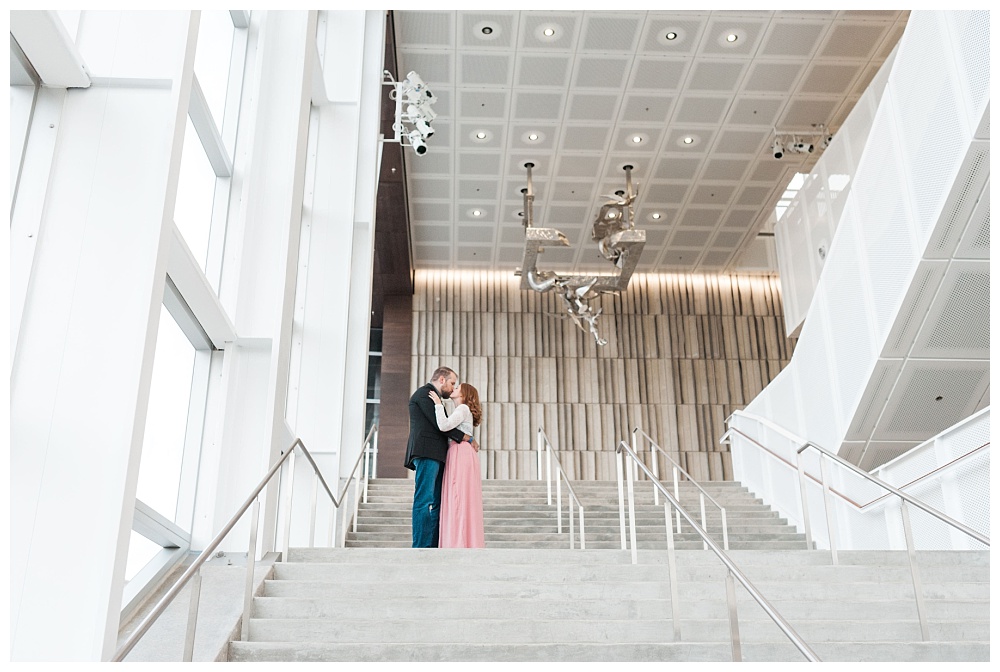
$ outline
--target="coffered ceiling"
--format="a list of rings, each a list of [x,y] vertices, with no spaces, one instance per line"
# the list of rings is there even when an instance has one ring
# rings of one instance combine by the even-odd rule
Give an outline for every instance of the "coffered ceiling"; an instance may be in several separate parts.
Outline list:
[[[572,272],[609,271],[590,237],[591,223],[607,196],[625,187],[624,164],[631,164],[638,193],[635,226],[646,230],[647,241],[637,272],[776,271],[771,230],[775,205],[796,172],[808,172],[821,152],[772,158],[773,132],[814,132],[818,124],[836,132],[902,35],[908,11],[738,11],[394,11],[393,18],[399,76],[416,70],[436,97],[434,131],[424,156],[404,149],[414,268],[516,269],[524,250],[521,217],[526,162],[533,162],[534,226],[557,228],[569,238],[571,248],[547,248],[542,268]]]

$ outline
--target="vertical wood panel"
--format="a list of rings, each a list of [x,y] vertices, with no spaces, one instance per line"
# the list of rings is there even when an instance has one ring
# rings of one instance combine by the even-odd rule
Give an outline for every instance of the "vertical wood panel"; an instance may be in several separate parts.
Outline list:
[[[636,274],[623,295],[603,295],[594,303],[604,311],[597,324],[609,344],[601,349],[563,314],[558,296],[519,290],[520,279],[508,273],[473,271],[417,271],[412,319],[410,389],[423,383],[437,365],[456,367],[461,380],[477,387],[484,403],[484,421],[480,431],[485,477],[536,479],[535,437],[540,426],[564,456],[564,468],[576,478],[614,479],[614,450],[619,440],[630,440],[633,427],[641,427],[698,479],[732,479],[732,468],[728,448],[717,443],[727,416],[750,401],[788,363],[795,341],[783,337],[779,281],[772,277],[684,276],[665,274]]]

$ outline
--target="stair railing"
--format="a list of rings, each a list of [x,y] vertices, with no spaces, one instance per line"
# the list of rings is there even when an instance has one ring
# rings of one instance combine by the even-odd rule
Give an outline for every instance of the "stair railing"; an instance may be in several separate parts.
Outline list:
[[[538,474],[539,481],[542,477],[542,454],[544,450],[546,456],[545,467],[547,486],[547,505],[552,506],[552,491],[553,475],[552,464],[554,459],[556,467],[555,481],[556,491],[557,533],[561,535],[563,530],[562,519],[562,500],[561,487],[564,480],[570,497],[567,499],[569,543],[571,549],[575,547],[574,534],[574,503],[578,510],[579,522],[579,546],[581,550],[585,549],[585,514],[584,507],[573,489],[569,479],[559,460],[557,451],[553,446],[542,428],[538,428],[536,438]]]
[[[632,446],[638,451],[638,439],[640,435],[646,439],[650,446],[649,450],[651,458],[654,479],[659,480],[659,469],[656,451],[663,455],[672,466],[672,471],[674,496],[679,502],[680,498],[679,485],[679,475],[682,474],[699,492],[701,521],[703,528],[708,529],[706,510],[706,499],[712,503],[720,511],[724,551],[729,549],[729,542],[726,509],[708,494],[706,490],[644,431],[637,426],[632,432]],[[681,533],[681,517],[679,512],[675,512],[675,524],[677,533]],[[659,490],[653,486],[654,505],[659,505]],[[622,549],[625,550],[625,533],[623,523],[621,527],[622,543]],[[669,519],[670,513],[669,506],[664,502],[664,514]],[[620,516],[623,515],[623,506],[620,499]],[[707,551],[707,545],[702,548]]]
[[[809,662],[821,662],[815,652],[777,611],[728,555],[693,518],[680,503],[654,475],[627,443],[620,441],[615,451],[623,457],[616,459],[620,476],[622,470],[621,461],[625,461],[627,474],[628,503],[630,514],[630,533],[632,564],[638,564],[634,517],[634,483],[638,469],[643,471],[667,502],[681,515],[703,540],[707,548],[713,552],[727,568],[726,589],[733,662],[742,662],[741,644],[734,579],[740,582],[750,595]],[[671,596],[671,617],[674,633],[674,641],[682,641],[679,613],[679,598],[673,530],[669,520],[665,525],[667,540],[669,581]]]
[[[360,455],[338,498],[334,496],[313,457],[300,439],[295,441],[272,466],[235,513],[201,553],[175,582],[115,653],[110,662],[121,662],[136,645],[184,588],[191,582],[191,592],[182,662],[192,662],[201,588],[201,568],[252,506],[241,634],[242,641],[248,638],[253,595],[253,581],[256,558],[260,495],[287,462],[288,476],[284,541],[284,554],[288,552],[291,494],[294,470],[294,456],[298,450],[306,457],[316,476],[313,491],[313,508],[310,523],[310,540],[314,543],[317,483],[321,485],[335,506],[331,519],[331,541],[333,541],[332,527],[349,487],[354,483],[354,528],[356,532],[359,482],[364,479],[367,494],[368,460],[363,459],[373,447],[373,437],[377,437],[377,426],[373,425],[367,435]],[[358,467],[365,464],[359,476]]]
[[[863,508],[847,497],[831,488],[830,479],[825,466],[828,461],[849,471],[900,499],[900,514],[917,611],[923,641],[929,641],[930,637],[921,579],[917,562],[908,505],[914,506],[986,546],[990,545],[990,539],[933,507],[883,481],[828,450],[810,441],[797,436],[765,418],[739,411],[733,413],[765,425],[796,444],[796,467],[798,474],[798,485],[803,524],[808,548],[813,548],[813,540],[806,494],[806,478],[820,484],[823,492],[823,503],[826,516],[832,564],[838,564],[836,533],[836,516],[830,500],[834,495],[857,510]],[[733,434],[737,434],[766,453],[784,461],[782,458],[739,429],[731,426],[722,437],[719,443],[728,442]],[[806,473],[802,458],[803,452],[813,450],[818,453],[820,476],[818,480],[811,474]]]

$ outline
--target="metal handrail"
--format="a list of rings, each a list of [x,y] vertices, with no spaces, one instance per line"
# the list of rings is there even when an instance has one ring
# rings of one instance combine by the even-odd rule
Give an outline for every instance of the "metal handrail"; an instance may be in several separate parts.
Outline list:
[[[676,499],[680,500],[678,471],[684,475],[688,481],[700,491],[700,508],[702,525],[707,529],[707,519],[705,503],[706,498],[720,510],[724,549],[729,551],[729,542],[726,510],[685,470],[665,451],[657,444],[653,438],[637,426],[633,431],[632,445],[638,447],[636,436],[638,432],[649,442],[652,459],[654,478],[659,479],[658,461],[653,449],[658,450],[673,466],[672,471],[673,475],[674,495]],[[681,520],[679,512],[675,512],[675,519],[676,530],[679,534],[681,530]],[[659,492],[654,486],[654,505],[659,505]],[[624,545],[624,525],[622,525],[622,542]],[[669,512],[665,505],[665,514],[669,515]]]
[[[635,475],[633,463],[643,471],[670,504],[680,513],[727,568],[726,582],[733,661],[738,662],[742,660],[736,600],[735,596],[734,577],[810,663],[821,661],[811,648],[760,592],[729,556],[687,512],[624,441],[619,441],[616,452],[622,454],[622,459],[627,455],[632,461],[626,460],[628,475],[627,481],[630,510],[634,510],[634,485]],[[666,525],[668,549],[668,570],[670,574],[672,620],[675,641],[681,641],[680,623],[677,613],[679,603],[678,599],[675,552],[672,525]],[[637,552],[634,521],[631,530],[632,562],[637,564]],[[616,461],[621,469],[621,460]]]
[[[191,598],[183,657],[184,662],[191,662],[193,655],[194,634],[196,627],[201,584],[200,569],[210,557],[251,506],[253,507],[247,561],[247,574],[241,637],[245,639],[248,634],[254,570],[256,562],[256,541],[261,493],[288,460],[290,471],[294,464],[295,449],[299,448],[312,466],[318,480],[333,502],[336,510],[344,501],[334,496],[314,459],[302,441],[298,437],[272,466],[232,517],[189,567],[177,580],[113,655],[110,662],[121,662],[138,643],[186,585],[193,579]],[[348,486],[354,479],[362,457],[368,452],[372,444],[373,432],[377,437],[377,426],[373,425],[366,436],[361,453],[341,493],[341,498],[346,494]],[[285,551],[287,554],[287,528],[290,518],[286,517]],[[357,487],[355,493],[355,532],[357,515]],[[368,478],[366,465],[362,478]],[[289,477],[289,492],[293,481]]]
[[[900,498],[900,512],[917,613],[923,641],[929,641],[930,635],[923,594],[922,583],[918,566],[909,513],[906,505],[910,504],[985,545],[990,546],[989,538],[979,533],[949,516],[870,474],[828,450],[781,427],[765,418],[737,411],[733,413],[768,426],[798,446],[796,456],[801,511],[807,546],[812,549],[813,544],[808,505],[806,501],[805,470],[802,460],[802,453],[811,448],[819,453],[820,481],[823,491],[823,503],[826,516],[832,564],[838,564],[838,558],[833,507],[830,506],[831,490],[826,472],[824,457],[843,467]],[[719,441],[726,441],[733,431],[746,438],[752,443],[763,448],[759,443],[737,428],[731,426]],[[857,508],[856,502],[841,498]],[[772,452],[764,447],[765,452]]]
[[[849,470],[909,503],[985,545],[990,546],[990,539],[935,508],[904,492],[863,470],[832,452],[813,442],[799,437],[770,421],[764,418],[743,412],[737,411],[733,413],[769,426],[800,446],[797,450],[797,456],[807,449],[812,448]],[[755,443],[758,443],[737,428],[730,428],[723,436],[724,440],[731,431],[735,431]],[[840,497],[857,508],[862,507],[848,498]]]
[[[543,429],[539,426],[536,436],[538,479],[542,479],[542,446],[544,441],[546,453],[547,504],[552,506],[552,461],[554,457],[557,468],[556,481],[557,533],[562,534],[562,511],[561,482],[565,480],[570,496],[578,508],[580,532],[580,549],[585,550],[585,514],[584,507],[573,489],[570,481],[558,457],[558,452],[551,443]],[[570,549],[574,548],[574,519],[572,502],[567,501]]]

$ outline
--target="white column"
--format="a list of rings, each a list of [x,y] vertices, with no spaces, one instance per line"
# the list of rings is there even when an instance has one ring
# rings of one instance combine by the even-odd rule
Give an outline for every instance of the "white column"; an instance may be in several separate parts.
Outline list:
[[[77,44],[97,85],[68,91],[52,132],[57,134],[45,187],[19,193],[18,201],[37,204],[38,234],[21,317],[19,343],[11,371],[11,538],[11,660],[92,661],[109,659],[115,645],[167,257],[197,29],[196,17],[190,12],[83,12]]]
[[[319,60],[324,74],[314,99],[299,268],[289,390],[288,423],[315,455],[332,488],[355,462],[363,440],[374,235],[375,200],[378,175],[380,105],[385,22],[384,11],[319,12]],[[292,526],[292,544],[305,542],[308,526]],[[323,518],[319,529],[326,529]]]

